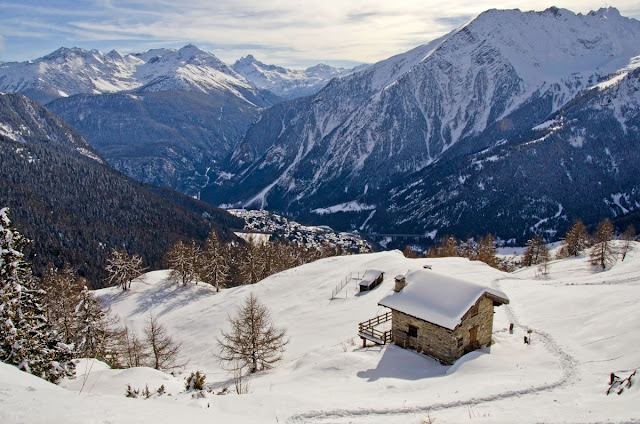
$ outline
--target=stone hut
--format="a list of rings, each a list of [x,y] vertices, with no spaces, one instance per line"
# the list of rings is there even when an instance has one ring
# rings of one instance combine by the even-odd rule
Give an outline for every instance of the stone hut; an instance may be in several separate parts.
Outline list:
[[[379,305],[392,309],[392,334],[394,343],[400,347],[413,349],[435,358],[444,364],[451,364],[466,353],[491,344],[493,322],[494,306],[509,303],[509,299],[503,292],[460,279],[424,270],[411,271],[405,276],[396,276],[394,290],[380,301]]]

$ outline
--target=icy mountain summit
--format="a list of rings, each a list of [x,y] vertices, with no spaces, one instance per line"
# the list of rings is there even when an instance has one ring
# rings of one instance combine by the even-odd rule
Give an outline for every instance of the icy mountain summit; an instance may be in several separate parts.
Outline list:
[[[354,72],[356,69],[335,68],[325,64],[321,64],[302,70],[293,70],[274,65],[268,65],[259,61],[252,55],[248,55],[235,62],[232,67],[235,71],[260,88],[266,89],[286,99],[291,99],[317,93],[321,89],[333,78],[347,75]]]
[[[0,91],[19,92],[43,103],[47,103],[57,98],[80,94],[101,94],[135,90],[145,91],[188,90],[210,93],[218,91],[232,93],[252,104],[261,103],[260,99],[262,95],[251,83],[231,69],[212,54],[201,50],[193,45],[188,45],[178,50],[170,49],[153,49],[145,53],[124,55],[114,50],[106,54],[96,50],[87,50],[80,48],[61,48],[50,54],[36,60],[18,63],[7,63],[0,65]]]

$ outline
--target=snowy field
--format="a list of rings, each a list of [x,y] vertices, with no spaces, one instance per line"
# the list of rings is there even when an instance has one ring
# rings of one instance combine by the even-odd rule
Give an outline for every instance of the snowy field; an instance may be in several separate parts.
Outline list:
[[[468,422],[507,423],[617,423],[640,422],[640,391],[637,382],[621,394],[606,395],[611,372],[625,378],[640,366],[640,244],[635,243],[633,252],[607,272],[597,272],[584,257],[551,262],[550,275],[538,276],[534,267],[508,274],[462,258],[408,259],[397,251],[325,259],[271,276],[257,284],[216,292],[204,284],[181,287],[166,281],[167,271],[150,272],[127,293],[115,287],[98,291],[96,295],[130,326],[141,329],[151,312],[182,345],[182,359],[189,362],[175,377],[147,368],[112,370],[97,361],[79,361],[76,378],[55,386],[0,363],[0,423],[64,423],[187,422],[204,419],[209,422],[254,423],[419,423],[429,415],[437,424]],[[467,279],[504,291],[512,303],[496,308],[493,345],[465,356],[451,366],[443,366],[431,358],[393,346],[363,348],[357,336],[358,323],[387,311],[376,303],[392,289],[394,276],[426,265],[431,264],[434,272]],[[249,394],[235,395],[232,378],[213,355],[218,350],[215,339],[250,292],[270,309],[276,326],[287,328],[290,341],[282,361],[249,379]],[[374,290],[359,295],[353,279],[331,300],[331,292],[349,273],[357,274],[373,268],[385,271],[385,281]],[[213,392],[201,397],[184,391],[184,376],[195,370],[203,371]],[[167,392],[147,399],[129,399],[124,396],[126,385],[153,391],[163,384]],[[532,343],[525,346],[523,339],[529,329]],[[216,396],[227,385],[232,393]],[[507,330],[511,322],[516,326],[513,335]]]

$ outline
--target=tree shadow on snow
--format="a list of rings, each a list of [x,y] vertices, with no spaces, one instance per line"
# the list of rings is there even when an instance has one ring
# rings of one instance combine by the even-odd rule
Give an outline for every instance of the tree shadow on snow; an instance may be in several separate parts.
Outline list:
[[[161,315],[182,307],[206,297],[213,296],[217,294],[207,287],[199,285],[191,285],[184,286],[180,284],[164,281],[162,288],[157,289],[145,296],[138,299],[137,306],[133,313],[136,314],[144,314],[154,308],[154,314]]]
[[[436,360],[427,356],[405,349],[392,345],[388,345],[385,350],[376,368],[360,371],[356,375],[361,378],[365,378],[369,381],[375,381],[381,378],[393,378],[405,380],[419,380],[429,378],[440,377],[446,374],[450,367],[442,365]]]

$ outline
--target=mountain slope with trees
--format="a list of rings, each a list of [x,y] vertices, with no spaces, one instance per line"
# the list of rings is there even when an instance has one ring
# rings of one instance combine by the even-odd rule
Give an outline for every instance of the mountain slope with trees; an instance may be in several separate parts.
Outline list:
[[[4,128],[4,133],[0,133],[0,181],[1,205],[10,207],[12,219],[17,228],[37,245],[27,249],[28,258],[33,262],[39,274],[50,261],[60,269],[67,261],[96,287],[100,287],[106,276],[104,268],[108,256],[114,248],[142,255],[147,266],[156,268],[161,266],[165,252],[180,238],[204,240],[214,227],[223,238],[233,237],[227,227],[242,227],[243,221],[219,209],[167,189],[154,188],[132,180],[100,162],[100,157],[88,157],[83,150],[87,142],[68,126],[62,125],[55,131],[51,130],[60,120],[37,103],[19,94],[5,94],[0,97],[0,128]],[[33,110],[38,118],[31,120],[22,113],[23,121],[5,120],[5,117],[15,117],[16,105],[22,105],[20,111]],[[44,122],[48,130],[43,138],[39,129],[22,128],[31,122]],[[67,146],[55,140],[71,140]]]

